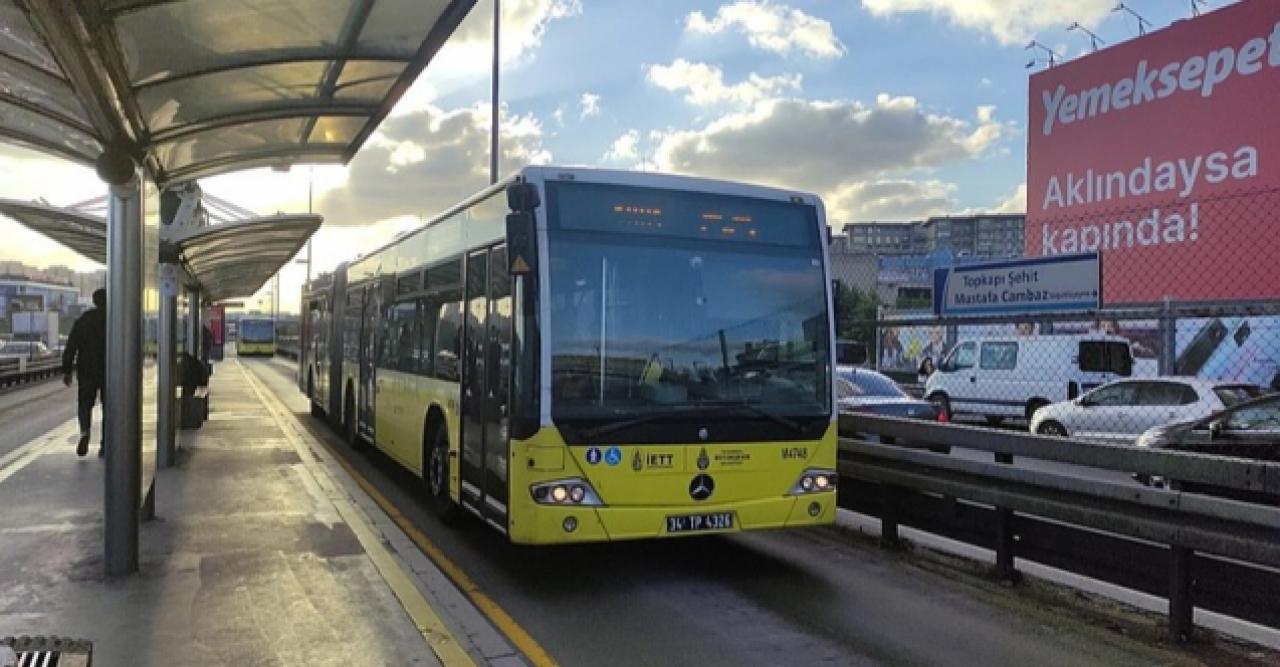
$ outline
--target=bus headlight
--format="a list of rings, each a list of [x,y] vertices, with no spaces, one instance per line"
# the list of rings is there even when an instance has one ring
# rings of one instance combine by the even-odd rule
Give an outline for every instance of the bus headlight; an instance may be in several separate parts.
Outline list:
[[[836,489],[838,476],[835,471],[826,469],[810,469],[805,471],[793,487],[789,495],[803,495],[831,491]]]
[[[531,486],[531,494],[536,503],[547,505],[598,506],[603,504],[598,495],[588,482],[580,478],[569,478],[560,480],[539,483]]]

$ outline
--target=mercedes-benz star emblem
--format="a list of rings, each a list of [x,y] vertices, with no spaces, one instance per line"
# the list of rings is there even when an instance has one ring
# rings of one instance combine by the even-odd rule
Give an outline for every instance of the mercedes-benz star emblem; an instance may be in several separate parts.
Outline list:
[[[696,501],[702,501],[708,499],[714,493],[715,485],[713,478],[709,475],[705,474],[699,474],[692,479],[689,489],[689,492],[692,499]]]

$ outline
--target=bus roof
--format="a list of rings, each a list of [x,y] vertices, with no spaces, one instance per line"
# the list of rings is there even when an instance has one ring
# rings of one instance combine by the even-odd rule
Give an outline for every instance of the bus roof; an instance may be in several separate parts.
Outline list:
[[[404,242],[514,183],[522,181],[546,183],[559,180],[707,192],[726,195],[808,204],[817,207],[821,219],[825,220],[825,210],[822,200],[817,194],[732,181],[656,172],[643,172],[585,167],[565,167],[549,165],[529,165],[468,197],[456,204],[433,216],[420,227],[402,234],[373,250],[344,264],[350,267],[376,257],[385,251]]]

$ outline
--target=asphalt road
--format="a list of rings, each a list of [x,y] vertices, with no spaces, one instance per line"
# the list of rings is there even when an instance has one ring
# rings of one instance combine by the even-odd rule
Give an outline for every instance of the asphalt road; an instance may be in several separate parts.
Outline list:
[[[979,578],[920,568],[908,558],[890,555],[827,529],[568,547],[520,547],[507,544],[498,533],[478,524],[456,530],[441,525],[420,502],[422,482],[376,451],[353,452],[309,412],[307,401],[296,389],[291,365],[265,360],[243,360],[313,433],[346,459],[562,665],[746,665],[887,664],[989,665],[1177,664],[1187,659],[1047,608]]]
[[[22,385],[0,393],[0,458],[5,455],[66,421],[75,417],[77,396],[75,385],[69,388],[63,386],[59,377],[28,385]],[[95,410],[95,428],[100,427],[102,413],[100,404]],[[69,444],[69,451],[74,449]]]

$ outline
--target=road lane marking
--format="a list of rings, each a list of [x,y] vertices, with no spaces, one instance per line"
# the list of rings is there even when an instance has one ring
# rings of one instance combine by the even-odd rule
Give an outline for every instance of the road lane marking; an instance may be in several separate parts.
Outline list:
[[[356,469],[349,463],[344,455],[330,447],[323,437],[312,435],[313,440],[325,448],[356,483],[435,565],[507,638],[535,667],[554,667],[559,664],[521,625],[494,600],[480,589],[478,585],[460,568],[455,564],[384,495]],[[299,420],[300,425],[309,430],[311,429]]]
[[[0,458],[0,484],[42,455],[49,449],[78,433],[77,419],[73,418],[22,445]]]
[[[386,548],[376,532],[338,488],[329,497],[339,514],[350,527],[367,554],[441,663],[446,667],[475,667],[475,662],[453,635],[398,561]],[[282,415],[292,416],[285,406],[237,359],[236,364],[290,443],[303,454],[307,448],[296,431],[284,422]],[[310,471],[313,464],[304,456],[304,467]]]

